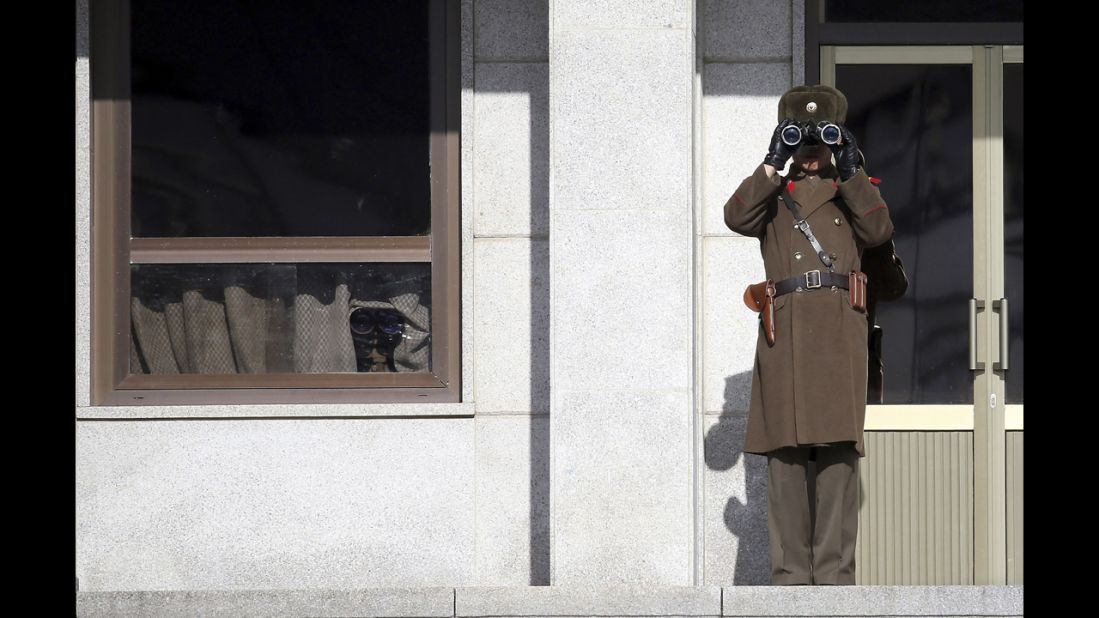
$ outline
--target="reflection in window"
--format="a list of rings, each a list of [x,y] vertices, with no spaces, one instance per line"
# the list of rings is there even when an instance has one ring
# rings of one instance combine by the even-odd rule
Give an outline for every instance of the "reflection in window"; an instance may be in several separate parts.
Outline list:
[[[1023,370],[1024,366],[1023,333],[1024,283],[1023,276],[1023,63],[1004,65],[1004,207],[1005,295],[1009,302],[1009,369],[1006,373],[1006,399],[1009,404],[1023,404]]]
[[[968,303],[972,289],[972,86],[970,65],[837,65],[837,86],[848,97],[848,123],[866,156],[868,174],[883,179],[879,187],[895,224],[895,245],[910,281],[905,297],[877,305],[877,322],[883,327],[884,404],[972,404],[972,375],[968,368]]]
[[[131,373],[259,374],[264,373],[417,372],[430,371],[430,264],[345,264],[319,264],[136,265],[132,267],[132,324]]]

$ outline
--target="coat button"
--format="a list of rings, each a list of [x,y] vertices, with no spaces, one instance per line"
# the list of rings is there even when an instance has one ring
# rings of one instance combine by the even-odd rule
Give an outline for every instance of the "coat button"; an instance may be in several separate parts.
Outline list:
[[[797,261],[798,260],[802,259],[803,255],[800,251],[794,253],[794,257]]]
[[[832,260],[836,260],[837,259],[837,255],[835,252],[831,252],[833,253],[830,253],[830,257]]]
[[[834,224],[837,226],[841,226],[842,224],[842,220],[840,217],[836,217],[835,219],[834,217]]]

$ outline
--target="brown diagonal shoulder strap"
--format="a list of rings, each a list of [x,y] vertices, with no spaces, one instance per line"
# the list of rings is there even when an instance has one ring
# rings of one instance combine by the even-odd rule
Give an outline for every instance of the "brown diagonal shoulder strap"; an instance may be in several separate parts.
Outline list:
[[[803,234],[817,253],[819,258],[830,270],[834,272],[833,262],[821,245],[813,233],[807,220],[802,216],[800,208],[789,192],[787,184],[783,182],[780,199],[790,211],[795,221],[798,228]]]

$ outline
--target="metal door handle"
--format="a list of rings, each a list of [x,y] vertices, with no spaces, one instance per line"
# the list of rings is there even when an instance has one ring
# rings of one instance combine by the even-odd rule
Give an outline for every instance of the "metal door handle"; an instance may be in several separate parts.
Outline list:
[[[977,313],[984,310],[985,301],[972,298],[969,301],[969,368],[971,371],[984,370],[985,366],[984,361],[977,362]]]
[[[994,371],[1007,371],[1009,367],[1009,308],[1008,299],[1002,298],[993,302],[993,310],[999,314],[999,361],[994,363]]]

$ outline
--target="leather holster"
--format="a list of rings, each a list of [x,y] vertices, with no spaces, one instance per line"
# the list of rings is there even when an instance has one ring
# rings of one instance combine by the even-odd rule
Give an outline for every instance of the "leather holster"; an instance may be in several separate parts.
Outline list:
[[[760,313],[765,335],[769,345],[773,346],[775,342],[774,307],[775,285],[773,280],[769,279],[760,283],[749,285],[744,292],[743,300],[746,306],[753,311]]]

